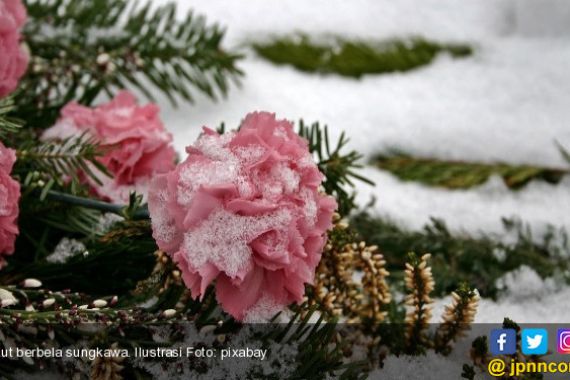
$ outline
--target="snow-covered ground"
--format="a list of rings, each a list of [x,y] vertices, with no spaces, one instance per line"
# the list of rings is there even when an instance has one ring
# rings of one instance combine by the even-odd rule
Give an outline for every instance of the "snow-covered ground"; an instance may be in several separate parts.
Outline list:
[[[419,155],[456,159],[536,164],[557,167],[567,166],[554,145],[555,140],[570,148],[570,73],[570,3],[566,0],[399,0],[357,0],[353,1],[327,0],[300,1],[252,0],[237,2],[231,0],[179,1],[181,9],[190,8],[227,27],[226,47],[242,49],[247,56],[240,66],[246,74],[240,88],[233,88],[227,99],[214,103],[200,96],[194,106],[174,109],[162,101],[164,121],[175,136],[176,149],[180,152],[196,138],[202,125],[216,126],[223,121],[230,127],[236,126],[247,112],[264,109],[291,120],[319,121],[329,125],[336,136],[344,129],[352,139],[352,146],[368,156],[388,147],[397,147]],[[363,172],[376,182],[376,188],[360,186],[358,199],[363,206],[373,196],[378,200],[370,211],[388,216],[411,228],[420,228],[431,216],[442,217],[453,229],[474,232],[501,232],[501,216],[519,216],[539,232],[549,223],[570,228],[570,178],[555,186],[536,182],[517,192],[510,191],[495,177],[482,187],[464,191],[450,191],[401,182],[388,174],[368,166]],[[475,46],[475,55],[457,61],[443,55],[429,66],[407,73],[365,77],[361,80],[301,73],[289,67],[279,67],[258,58],[245,47],[248,41],[301,31],[316,36],[326,34],[377,39],[418,35],[434,40],[468,42]],[[500,321],[506,315],[528,322],[562,321],[569,314],[568,289],[547,288],[544,282],[536,282],[541,297],[517,297],[512,294],[497,302],[482,301],[479,321]],[[526,281],[529,276],[520,276],[519,281]]]

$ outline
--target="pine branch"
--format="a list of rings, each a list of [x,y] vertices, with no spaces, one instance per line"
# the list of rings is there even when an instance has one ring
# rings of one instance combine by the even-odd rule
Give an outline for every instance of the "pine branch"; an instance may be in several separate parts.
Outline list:
[[[0,99],[0,138],[4,138],[6,135],[15,133],[19,131],[23,124],[20,120],[14,119],[8,115],[13,111],[14,107],[14,102],[12,97],[8,97]]]
[[[269,342],[273,341],[282,345],[297,343],[298,352],[297,357],[297,367],[291,378],[296,379],[320,379],[325,373],[334,378],[349,379],[355,379],[364,376],[365,363],[349,361],[344,363],[343,351],[347,346],[347,342],[342,340],[336,319],[328,320],[322,315],[314,322],[317,312],[317,306],[309,306],[307,303],[294,307],[295,313],[286,325],[275,324],[268,329],[268,333],[263,336],[263,340]]]
[[[28,142],[21,145],[17,153],[18,162],[15,172],[23,177],[24,186],[41,189],[42,200],[53,185],[65,186],[69,179],[76,185],[81,182],[80,175],[84,174],[100,184],[99,175],[111,176],[106,167],[97,160],[104,152],[97,142],[86,134],[72,137],[56,142]]]
[[[290,366],[290,379],[320,379],[325,374],[342,379],[363,379],[364,362],[345,362],[343,352],[347,348],[335,321],[327,321],[321,317],[313,323],[316,309],[301,305],[289,324],[255,325],[241,325],[230,319],[219,319],[203,325],[198,321],[206,319],[211,310],[202,308],[194,310],[183,305],[181,298],[176,309],[150,309],[130,306],[121,302],[121,298],[113,296],[90,299],[81,294],[8,286],[0,289],[0,298],[10,303],[0,307],[0,319],[4,334],[15,346],[23,348],[44,347],[46,340],[50,342],[49,347],[61,348],[68,347],[77,347],[77,341],[83,341],[80,347],[121,347],[125,348],[142,347],[186,347],[190,344],[200,346],[201,342],[215,341],[213,347],[219,349],[231,344],[233,339],[241,341],[252,347],[278,347],[271,350],[284,349],[283,354],[287,357],[282,363],[274,364],[282,359],[280,353],[272,352],[272,366],[260,368],[254,362],[250,370],[254,378],[275,377],[267,371],[271,369],[277,374],[283,370],[283,365]],[[210,363],[203,363],[202,372],[195,361],[188,363],[188,358],[181,357],[171,365],[184,365],[187,374],[195,371],[204,374],[217,371]],[[125,359],[124,363],[131,371],[138,364]],[[45,366],[57,365],[57,359],[41,362]],[[32,280],[35,287],[42,286],[37,280]],[[12,369],[19,364],[14,362],[6,370]],[[85,329],[85,323],[90,323],[93,328]],[[218,337],[228,337],[226,344]],[[19,329],[18,326],[33,327],[29,329]],[[162,336],[156,339],[159,328]],[[163,364],[165,359],[158,359]]]
[[[51,290],[70,289],[95,295],[117,294],[121,296],[135,288],[137,283],[150,275],[155,261],[154,253],[157,249],[156,244],[152,236],[149,222],[125,221],[114,226],[112,230],[101,236],[96,236],[83,240],[85,247],[84,251],[69,258],[63,263],[53,263],[40,259],[46,257],[41,257],[34,261],[28,257],[31,249],[27,252],[22,249],[18,249],[18,254],[10,257],[10,264],[0,272],[0,284],[9,284],[18,283],[27,278],[38,278]],[[33,240],[50,253],[61,237],[66,235],[57,234],[53,229],[48,232],[49,239],[42,243],[41,237],[35,235]],[[41,225],[39,220],[26,222],[35,224],[40,233],[46,228]],[[89,224],[92,235],[95,224]]]
[[[437,280],[435,292],[438,296],[443,296],[454,290],[463,282],[471,283],[485,297],[496,297],[502,289],[497,287],[497,280],[505,274],[523,266],[531,267],[543,278],[557,276],[563,281],[569,279],[566,273],[568,266],[567,256],[570,252],[568,233],[565,228],[550,225],[542,235],[533,234],[529,227],[519,220],[503,219],[504,232],[500,234],[491,234],[480,236],[473,236],[464,232],[452,233],[442,220],[434,218],[419,231],[407,230],[387,218],[374,217],[366,213],[360,213],[351,220],[351,224],[359,234],[359,238],[382,248],[388,269],[392,274],[397,275],[404,264],[409,251],[424,252],[431,252],[434,275]],[[505,244],[505,236],[511,242]]]
[[[462,44],[442,44],[416,37],[405,40],[371,41],[352,41],[337,37],[331,38],[327,41],[317,42],[303,34],[292,37],[275,38],[268,42],[260,42],[252,44],[253,49],[262,57],[276,64],[289,64],[302,71],[328,74],[332,73],[350,77],[359,78],[366,74],[379,74],[395,72],[405,72],[431,63],[439,53],[448,53],[455,58],[470,56],[473,50],[470,46]]]
[[[28,73],[21,83],[22,90],[17,99],[18,115],[24,115],[31,124],[41,127],[51,125],[57,117],[60,107],[72,100],[78,100],[83,104],[89,104],[102,92],[110,95],[117,89],[132,87],[138,89],[151,100],[158,90],[176,104],[177,97],[191,102],[199,92],[213,99],[226,94],[231,81],[236,81],[243,73],[235,66],[240,55],[225,51],[220,47],[225,32],[217,25],[206,25],[204,18],[191,12],[182,20],[177,19],[175,3],[154,7],[148,2],[143,4],[124,0],[28,0],[27,5],[30,18],[25,28],[25,39],[33,54]]]
[[[327,126],[321,128],[318,122],[306,126],[302,119],[299,123],[298,134],[309,142],[309,150],[316,157],[319,168],[326,178],[323,186],[328,194],[335,196],[339,205],[339,213],[344,216],[355,207],[354,200],[354,194],[349,194],[346,188],[347,186],[354,187],[354,180],[361,181],[370,185],[375,185],[372,181],[358,174],[357,170],[363,167],[359,162],[363,156],[355,151],[343,152],[349,141],[343,131],[334,147],[330,142]]]
[[[491,164],[474,162],[454,161],[414,157],[405,153],[395,151],[390,153],[377,156],[373,161],[379,168],[390,172],[402,180],[419,182],[431,186],[443,187],[453,189],[465,189],[484,184],[492,175],[499,175],[510,189],[518,189],[535,180],[540,180],[555,184],[560,182],[563,176],[569,173],[569,169],[540,167],[528,165],[513,165],[502,163]]]

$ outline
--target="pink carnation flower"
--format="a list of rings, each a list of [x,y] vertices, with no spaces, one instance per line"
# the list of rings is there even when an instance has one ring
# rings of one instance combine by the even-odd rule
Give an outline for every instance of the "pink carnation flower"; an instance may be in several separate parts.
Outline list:
[[[90,185],[99,196],[112,201],[123,203],[128,201],[129,193],[135,191],[144,195],[147,193],[149,181],[154,174],[166,172],[174,168],[176,154],[171,144],[172,136],[166,130],[159,117],[159,107],[153,104],[139,106],[131,93],[123,90],[110,102],[92,109],[72,102],[63,108],[60,119],[55,125],[44,132],[42,139],[62,139],[87,133],[93,136],[109,149],[107,153],[99,159],[113,175],[113,179],[100,174],[102,186],[89,179]]]
[[[27,53],[20,47],[20,29],[26,21],[26,10],[21,1],[22,0],[0,0],[0,98],[1,98],[12,92],[17,86],[18,82],[25,72],[27,67],[29,58]]]
[[[19,212],[19,208],[18,204],[20,196],[20,184],[9,176],[16,158],[15,151],[5,147],[0,141],[0,269],[4,266],[5,262],[1,255],[12,254],[14,250],[14,245],[18,231],[17,220]]]
[[[239,320],[252,321],[269,317],[290,303],[301,301],[305,292],[305,284],[312,283],[336,205],[334,198],[321,194],[318,189],[324,179],[312,158],[306,141],[297,135],[288,121],[275,119],[275,114],[263,112],[248,114],[239,131],[221,135],[206,128],[195,144],[186,148],[189,157],[171,172],[158,176],[153,180],[149,193],[149,206],[153,227],[153,235],[161,249],[171,255],[181,270],[184,281],[194,297],[201,297],[210,283],[216,280],[216,295],[223,309]]]

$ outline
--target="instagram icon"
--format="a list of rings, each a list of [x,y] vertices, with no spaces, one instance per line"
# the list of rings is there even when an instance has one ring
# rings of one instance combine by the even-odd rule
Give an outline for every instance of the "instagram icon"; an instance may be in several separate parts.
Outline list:
[[[570,354],[570,329],[558,329],[558,343],[557,347],[558,353],[563,354]]]

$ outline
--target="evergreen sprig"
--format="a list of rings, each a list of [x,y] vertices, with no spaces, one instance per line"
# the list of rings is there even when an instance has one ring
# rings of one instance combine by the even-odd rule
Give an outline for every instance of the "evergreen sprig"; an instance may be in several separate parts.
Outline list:
[[[409,71],[432,62],[438,54],[446,52],[455,58],[460,58],[470,56],[474,50],[467,44],[443,44],[417,37],[408,39],[396,39],[380,41],[349,40],[339,37],[326,38],[321,41],[316,41],[303,33],[291,37],[287,36],[274,38],[266,42],[256,42],[251,45],[256,53],[262,57],[276,64],[289,64],[302,71],[324,74],[337,74],[350,77],[359,78],[367,74],[378,74]]]
[[[23,184],[32,188],[37,187],[41,189],[41,200],[54,185],[64,186],[69,178],[76,184],[80,184],[80,175],[86,175],[96,182],[101,183],[100,176],[110,176],[108,169],[97,160],[105,151],[95,139],[86,134],[78,136],[73,136],[60,141],[37,142],[33,141],[22,144],[17,152],[18,162],[15,172],[23,177]]]
[[[535,180],[540,180],[555,184],[559,182],[563,176],[569,173],[569,169],[561,168],[552,168],[529,165],[515,165],[504,163],[488,163],[446,160],[415,157],[409,154],[395,150],[378,156],[373,161],[379,168],[390,172],[402,180],[419,182],[426,185],[456,189],[465,189],[483,184],[493,175],[499,175],[510,189],[518,189]],[[562,148],[560,153],[565,154]]]
[[[323,186],[327,194],[334,195],[338,202],[339,206],[339,214],[345,215],[354,208],[354,194],[349,194],[346,186],[354,187],[354,180],[358,180],[371,185],[375,184],[371,181],[355,172],[363,167],[359,162],[363,156],[359,153],[353,150],[344,152],[349,140],[343,131],[334,146],[330,141],[327,126],[321,127],[318,121],[310,125],[306,124],[302,119],[299,123],[299,135],[307,140],[309,144],[309,149],[316,157],[318,166],[320,170],[326,177]]]
[[[150,275],[155,258],[153,253],[158,249],[152,236],[149,222],[120,222],[102,236],[94,234],[100,214],[94,214],[94,220],[83,221],[86,231],[69,231],[73,225],[82,222],[76,220],[84,209],[59,206],[52,212],[31,221],[26,218],[25,222],[34,225],[39,232],[46,231],[45,225],[51,228],[42,242],[42,236],[36,236],[32,239],[23,239],[19,242],[21,249],[26,242],[33,241],[39,245],[26,250],[20,249],[17,254],[10,258],[10,264],[0,274],[0,284],[18,283],[26,278],[39,278],[47,288],[52,290],[71,289],[94,295],[117,294],[123,296],[135,287],[137,283]],[[45,260],[45,256],[51,254],[55,245],[59,242],[57,231],[64,231],[66,236],[71,236],[81,240],[85,246],[84,252],[72,256],[63,263],[53,263]],[[38,255],[35,260],[30,255]],[[81,232],[86,232],[82,239]],[[69,221],[65,225],[62,221]]]
[[[532,268],[543,278],[557,276],[567,280],[567,256],[570,252],[568,233],[565,229],[549,226],[542,235],[535,235],[526,224],[516,219],[503,219],[504,231],[503,235],[493,234],[475,236],[465,233],[452,233],[444,221],[434,218],[419,231],[407,230],[389,219],[372,216],[366,213],[360,213],[352,219],[351,224],[362,239],[381,248],[387,263],[387,267],[393,276],[398,276],[399,269],[405,262],[408,251],[432,252],[431,262],[436,283],[435,294],[441,297],[453,291],[464,281],[477,288],[483,297],[496,297],[501,290],[496,281],[506,273],[524,266]],[[504,236],[509,236],[510,243],[505,242]]]
[[[22,127],[23,123],[19,120],[13,119],[8,115],[14,110],[14,101],[12,97],[8,97],[0,99],[0,138],[4,138],[7,134],[16,133]]]
[[[243,73],[235,66],[240,55],[221,49],[221,43],[225,33],[218,25],[206,25],[204,18],[189,12],[184,19],[178,21],[175,3],[153,7],[150,2],[143,3],[120,0],[28,0],[27,5],[30,18],[25,28],[25,39],[32,53],[31,63],[27,74],[21,83],[22,90],[17,97],[18,115],[24,115],[35,126],[49,126],[56,118],[60,108],[69,101],[75,100],[88,105],[102,92],[111,95],[117,89],[134,87],[153,100],[158,90],[175,104],[177,96],[190,102],[194,99],[196,91],[214,99],[227,93],[231,80],[237,80]]]

